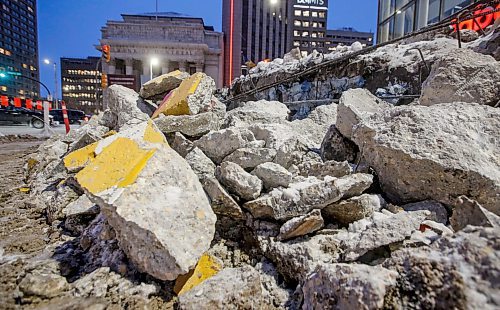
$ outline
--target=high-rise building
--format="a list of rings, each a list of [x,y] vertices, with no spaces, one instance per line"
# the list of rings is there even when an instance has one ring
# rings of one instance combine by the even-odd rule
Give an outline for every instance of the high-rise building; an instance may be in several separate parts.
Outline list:
[[[371,32],[359,32],[352,28],[341,28],[343,29],[331,30],[327,30],[325,42],[325,49],[328,51],[332,51],[336,46],[340,45],[349,46],[356,42],[360,42],[364,46],[372,46],[374,43],[373,39],[375,35]]]
[[[289,20],[291,21],[291,26],[288,34],[289,42],[289,49],[296,47],[300,48],[304,55],[308,54],[314,50],[321,52],[325,51],[325,43],[328,9],[328,0],[290,0],[288,4],[290,8]]]
[[[0,71],[7,72],[14,72],[39,81],[38,46],[37,15],[37,7],[36,0],[0,0]],[[18,76],[7,74],[4,78],[0,78],[0,94],[14,97],[29,98],[39,98],[40,88],[38,83]]]
[[[245,70],[247,61],[255,63],[268,59],[282,57],[294,47],[300,47],[301,51],[306,54],[314,50],[323,51],[326,32],[328,4],[328,0],[223,0],[224,60],[224,84],[228,85],[235,78],[240,76]]]
[[[222,86],[222,61],[223,37],[222,33],[214,31],[214,27],[205,25],[203,19],[172,12],[167,13],[123,14],[121,21],[108,21],[101,30],[102,34],[100,45],[110,45],[111,58],[109,63],[103,63],[103,71],[110,75],[116,80],[121,79],[131,83],[139,86],[153,77],[178,69],[189,73],[204,72],[216,81],[217,86]]]
[[[96,95],[99,97],[102,91],[101,86],[101,66],[98,64],[100,57],[89,57],[85,59],[73,58],[61,58],[61,80],[63,99],[69,108],[82,110],[88,113],[95,113],[99,108]]]
[[[440,21],[452,15],[467,6],[475,2],[475,0],[408,0],[404,1],[384,0],[379,0],[378,25],[378,31],[377,42],[380,43],[395,39]],[[496,19],[500,18],[500,13],[487,15],[478,21],[483,24],[484,29]],[[469,21],[460,25],[461,29],[466,28],[476,30],[473,21]],[[495,7],[500,8],[500,4]]]

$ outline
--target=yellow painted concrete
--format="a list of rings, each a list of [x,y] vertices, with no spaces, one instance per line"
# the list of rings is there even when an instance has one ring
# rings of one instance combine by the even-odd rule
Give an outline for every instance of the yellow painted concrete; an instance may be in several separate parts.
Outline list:
[[[162,113],[168,115],[189,115],[190,113],[187,98],[190,95],[194,94],[200,83],[203,77],[203,73],[195,73],[190,77],[182,82],[178,88],[174,90],[172,94],[161,106],[157,114]]]
[[[198,285],[204,281],[215,275],[222,270],[222,266],[214,258],[207,254],[204,254],[200,259],[194,270],[187,274],[177,278],[174,288],[174,292],[178,295],[185,293]]]
[[[163,143],[168,144],[165,138],[165,136],[154,127],[153,128],[153,123],[150,119],[144,133],[144,140],[151,143]]]
[[[85,166],[94,160],[95,156],[95,150],[97,146],[98,142],[93,143],[87,146],[77,150],[67,155],[64,159],[64,164],[66,168],[70,170],[79,168]]]
[[[96,194],[111,188],[115,186],[120,187],[125,187],[134,183],[140,173],[144,168],[149,160],[155,153],[157,149],[147,150],[141,149],[136,142],[130,139],[120,137],[104,149],[105,150],[75,176],[80,185],[84,187],[92,193]]]

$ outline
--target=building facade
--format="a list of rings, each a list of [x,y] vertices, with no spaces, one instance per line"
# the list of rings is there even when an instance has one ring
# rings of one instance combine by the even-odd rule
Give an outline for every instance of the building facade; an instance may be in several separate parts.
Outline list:
[[[36,0],[0,0],[0,71],[5,72],[14,72],[39,81],[38,42],[37,17],[37,5]],[[38,98],[40,93],[40,88],[38,83],[18,76],[6,74],[4,78],[0,78],[0,94],[13,97],[28,98]]]
[[[151,78],[177,69],[189,73],[204,72],[216,81],[217,86],[222,86],[223,68],[223,34],[215,31],[213,27],[204,25],[203,19],[186,16],[176,13],[171,12],[167,13],[129,15],[123,14],[121,21],[108,21],[101,30],[102,34],[101,45],[110,45],[111,61],[103,64],[103,72],[113,76],[136,79],[137,88]],[[159,63],[153,63],[154,58]]]
[[[310,53],[314,50],[323,51],[326,32],[328,4],[328,0],[223,0],[224,61],[224,85],[229,85],[232,80],[238,77],[245,71],[247,62],[257,63],[264,60],[282,57],[294,47],[299,47],[304,54]]]
[[[374,33],[370,32],[359,32],[352,28],[341,28],[343,29],[331,30],[327,30],[325,42],[325,48],[327,51],[331,51],[339,45],[349,46],[356,42],[360,42],[364,47],[368,46],[372,46],[374,43]]]
[[[378,31],[377,42],[380,43],[398,38],[417,30],[440,21],[452,15],[463,8],[475,2],[475,0],[403,0],[399,1],[391,0],[379,0],[378,25]],[[491,18],[487,16],[486,20],[492,22],[495,14],[491,14]],[[468,26],[466,25],[461,25],[461,29]]]
[[[288,4],[290,13],[288,18],[291,22],[290,30],[288,34],[289,42],[287,51],[298,46],[305,56],[315,50],[321,52],[325,52],[325,41],[327,30],[328,0],[290,0]]]
[[[101,66],[98,64],[101,57],[89,57],[85,59],[75,58],[61,58],[61,77],[62,93],[63,99],[69,108],[82,110],[89,114],[97,112],[100,108],[98,101],[102,92],[101,85]]]

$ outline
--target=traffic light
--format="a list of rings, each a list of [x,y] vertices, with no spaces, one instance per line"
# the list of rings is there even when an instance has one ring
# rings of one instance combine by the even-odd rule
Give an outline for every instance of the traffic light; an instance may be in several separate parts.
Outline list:
[[[108,86],[108,79],[107,74],[103,73],[101,77],[101,86],[103,90],[107,88]]]
[[[110,48],[110,46],[108,45],[102,45],[102,58],[104,58],[107,64],[108,63],[109,63],[111,59]]]

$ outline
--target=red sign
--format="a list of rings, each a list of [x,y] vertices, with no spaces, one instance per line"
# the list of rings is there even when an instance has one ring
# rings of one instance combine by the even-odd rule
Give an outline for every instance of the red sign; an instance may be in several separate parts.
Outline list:
[[[133,91],[137,91],[137,84],[136,77],[132,75],[117,75],[109,74],[107,75],[108,79],[108,86],[115,85],[119,85],[135,90]]]
[[[459,30],[468,29],[478,31],[480,30],[479,25],[483,29],[487,28],[487,27],[495,22],[495,20],[500,18],[500,12],[492,12],[494,10],[492,7],[488,7],[481,10],[474,11],[474,15],[477,15],[490,12],[492,13],[472,19],[464,21],[459,24]],[[499,3],[495,9],[500,9],[500,5]],[[456,24],[453,25],[456,32]]]
[[[5,107],[8,107],[9,105],[9,100],[7,96],[1,96],[1,105]]]
[[[17,97],[15,97],[14,100],[14,106],[20,108],[22,106],[21,103],[21,99]]]
[[[29,109],[33,109],[32,102],[32,100],[30,99],[26,99],[25,104],[26,108]]]

